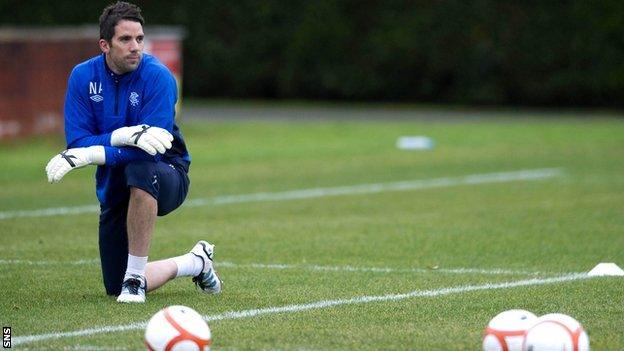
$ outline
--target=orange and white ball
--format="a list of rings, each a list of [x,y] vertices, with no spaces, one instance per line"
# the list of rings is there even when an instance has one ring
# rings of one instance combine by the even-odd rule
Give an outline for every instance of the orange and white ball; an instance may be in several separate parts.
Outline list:
[[[525,332],[530,328],[537,319],[537,316],[528,311],[519,309],[515,309],[498,313],[489,323],[484,333],[483,346],[483,351],[521,351]]]
[[[148,322],[145,333],[145,343],[149,351],[210,351],[210,347],[212,342],[210,329],[199,313],[189,307],[176,305],[164,308],[155,314]]]
[[[581,324],[575,319],[565,314],[553,313],[539,317],[532,327],[527,330],[522,351],[557,351],[561,350],[572,351],[589,351],[589,339]]]

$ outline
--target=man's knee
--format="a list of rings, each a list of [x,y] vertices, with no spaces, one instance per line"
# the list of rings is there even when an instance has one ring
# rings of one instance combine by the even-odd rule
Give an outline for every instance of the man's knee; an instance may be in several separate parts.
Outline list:
[[[126,166],[125,171],[127,185],[130,189],[137,188],[142,190],[148,193],[157,200],[158,206],[158,216],[166,215],[180,206],[184,200],[188,191],[188,177],[185,172],[177,168],[172,164],[161,162],[157,163],[149,162],[134,162]]]
[[[144,161],[135,161],[137,162],[132,162],[126,165],[124,171],[127,180],[133,179],[142,180],[148,181],[155,176],[157,172],[154,162]]]
[[[142,161],[127,164],[125,168],[126,185],[130,190],[132,196],[143,196],[149,194],[153,199],[158,199],[160,189],[159,176],[156,164],[152,162]]]

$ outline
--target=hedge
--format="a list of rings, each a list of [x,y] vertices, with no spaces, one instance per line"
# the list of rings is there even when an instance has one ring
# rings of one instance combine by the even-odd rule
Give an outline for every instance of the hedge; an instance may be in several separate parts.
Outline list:
[[[624,1],[409,1],[405,0],[365,1],[336,0],[294,1],[261,0],[221,1],[137,1],[142,7],[148,24],[174,24],[186,27],[188,35],[184,44],[184,91],[188,96],[204,97],[330,99],[403,101],[472,104],[503,104],[622,107],[624,99]],[[107,2],[83,2],[79,8],[69,1],[40,2],[0,1],[0,21],[5,24],[71,24],[96,23],[101,9]]]

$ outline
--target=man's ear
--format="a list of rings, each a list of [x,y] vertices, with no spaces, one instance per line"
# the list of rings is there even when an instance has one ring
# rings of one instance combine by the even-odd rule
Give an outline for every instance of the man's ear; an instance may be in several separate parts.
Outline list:
[[[99,45],[101,50],[104,54],[107,54],[110,50],[110,43],[104,39],[100,39],[99,41]]]

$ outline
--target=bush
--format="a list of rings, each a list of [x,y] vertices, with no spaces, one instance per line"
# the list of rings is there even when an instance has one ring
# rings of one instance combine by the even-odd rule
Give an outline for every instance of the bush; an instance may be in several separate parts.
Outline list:
[[[376,1],[327,0],[307,1],[246,0],[227,2],[214,0],[173,2],[159,0],[142,3],[147,23],[185,25],[188,35],[184,47],[184,90],[187,95],[199,97],[282,98],[414,101],[476,104],[503,104],[593,106],[622,106],[624,85],[624,2],[618,1],[496,1],[478,0],[416,1],[398,0]],[[26,1],[13,9],[0,5],[2,23],[37,23],[48,24],[95,23],[105,3],[89,5],[88,12],[59,1],[46,5]]]

